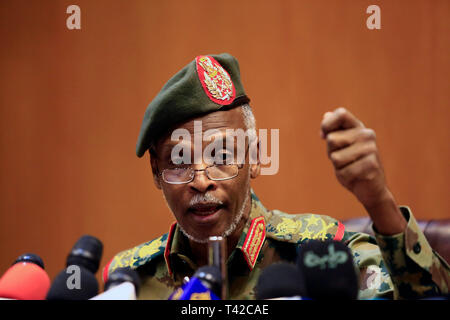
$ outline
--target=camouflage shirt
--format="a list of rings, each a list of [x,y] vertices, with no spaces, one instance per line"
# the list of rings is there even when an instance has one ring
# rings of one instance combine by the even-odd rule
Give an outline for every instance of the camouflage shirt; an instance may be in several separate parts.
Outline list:
[[[383,236],[374,229],[375,237],[362,233],[346,231],[343,224],[329,216],[313,214],[289,214],[276,210],[267,210],[252,191],[252,203],[250,216],[236,247],[232,252],[227,262],[228,273],[229,299],[254,299],[254,289],[263,268],[275,262],[295,262],[298,246],[310,239],[332,239],[344,242],[352,251],[355,263],[360,275],[360,284],[359,299],[365,299],[381,297],[391,299],[411,299],[440,294],[448,294],[450,283],[450,268],[446,261],[433,251],[416,222],[408,207],[399,207],[407,221],[407,228],[403,233],[391,236]],[[193,261],[188,239],[183,235],[175,222],[169,232],[155,239],[119,253],[112,259],[104,269],[103,280],[107,280],[108,274],[120,267],[129,267],[138,270],[142,282],[138,299],[167,299],[174,290],[182,285],[184,277],[191,277],[199,266]]]

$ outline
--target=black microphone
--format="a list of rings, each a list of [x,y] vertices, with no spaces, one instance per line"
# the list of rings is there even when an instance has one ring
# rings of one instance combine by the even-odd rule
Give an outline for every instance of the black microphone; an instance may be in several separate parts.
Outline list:
[[[103,246],[101,241],[95,237],[88,235],[84,235],[76,242],[68,256],[66,265],[77,265],[82,266],[87,269],[94,274],[98,271],[103,251]]]
[[[306,296],[314,300],[326,300],[330,299],[347,300],[352,300],[357,299],[359,288],[359,279],[356,268],[354,264],[352,254],[349,248],[341,242],[329,240],[325,241],[314,240],[311,240],[299,246],[297,264],[305,282]]]
[[[94,275],[98,270],[103,251],[103,246],[100,240],[90,235],[84,235],[76,242],[68,256],[66,262],[66,269],[59,273],[53,282],[47,295],[47,300],[87,300],[97,295],[99,290],[98,282]]]
[[[104,292],[90,299],[92,300],[136,300],[139,293],[140,286],[141,282],[137,271],[133,269],[129,268],[118,268],[112,272],[109,276],[107,281],[104,287]]]
[[[169,298],[169,300],[220,300],[220,296],[222,291],[222,279],[221,270],[216,266],[203,266],[197,270],[191,279],[173,292]]]
[[[133,284],[135,288],[136,294],[137,295],[138,295],[140,287],[141,282],[138,274],[136,270],[128,268],[119,268],[115,270],[109,275],[107,282],[105,283],[104,290],[105,291],[112,289],[112,288],[121,284],[125,282],[129,282]]]
[[[258,300],[268,299],[287,300],[300,300],[305,299],[305,294],[306,292],[303,277],[296,265],[284,262],[279,262],[270,265],[263,269],[255,288],[255,298]]]

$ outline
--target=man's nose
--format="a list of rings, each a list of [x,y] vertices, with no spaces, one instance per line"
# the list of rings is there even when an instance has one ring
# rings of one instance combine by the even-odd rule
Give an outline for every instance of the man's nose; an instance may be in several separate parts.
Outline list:
[[[190,188],[191,188],[198,192],[203,193],[217,189],[217,185],[216,181],[209,179],[207,175],[205,170],[207,166],[208,165],[198,165],[193,167],[194,170],[202,170],[200,171],[194,171],[194,176],[193,180],[189,183]]]

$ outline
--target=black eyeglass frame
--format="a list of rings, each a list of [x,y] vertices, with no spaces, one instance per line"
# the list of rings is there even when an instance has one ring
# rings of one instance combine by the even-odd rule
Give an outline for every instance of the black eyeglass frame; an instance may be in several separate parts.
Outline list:
[[[212,164],[203,169],[194,169],[190,167],[168,168],[163,170],[160,172],[158,167],[157,169],[157,173],[162,179],[165,183],[176,185],[187,184],[193,181],[195,177],[196,172],[199,172],[204,171],[209,180],[216,181],[224,181],[232,179],[238,176],[239,174],[239,170],[243,168],[245,164]],[[229,177],[216,179],[218,178],[211,178],[209,174],[208,173],[208,169],[212,168],[213,167],[217,167],[220,166],[236,166],[238,170],[237,171],[235,175]],[[164,172],[168,170],[173,170],[175,169],[180,170],[182,169],[191,171],[189,173],[190,179],[186,181],[179,182],[167,181],[164,176]],[[249,149],[249,145],[247,145],[246,151],[244,160],[245,158],[246,160]]]

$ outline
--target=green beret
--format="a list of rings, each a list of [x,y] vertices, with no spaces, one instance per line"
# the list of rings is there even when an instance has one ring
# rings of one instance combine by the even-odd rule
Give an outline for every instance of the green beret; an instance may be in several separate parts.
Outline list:
[[[147,149],[160,137],[166,133],[175,125],[217,110],[226,110],[249,102],[250,100],[246,95],[240,79],[239,65],[237,59],[226,53],[221,54],[198,56],[169,80],[147,107],[143,120],[136,147],[136,153],[138,157],[142,157]]]

